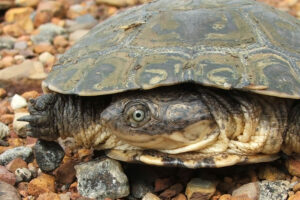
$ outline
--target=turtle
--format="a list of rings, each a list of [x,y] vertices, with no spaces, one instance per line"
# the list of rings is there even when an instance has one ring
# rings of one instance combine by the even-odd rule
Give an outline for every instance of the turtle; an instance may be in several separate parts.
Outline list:
[[[152,165],[194,168],[211,167],[222,167],[240,164],[267,162],[278,159],[282,154],[295,155],[300,153],[300,24],[296,18],[254,0],[157,0],[121,12],[96,26],[61,57],[42,84],[44,94],[37,98],[30,100],[29,115],[18,119],[29,122],[27,135],[49,141],[54,141],[60,138],[73,137],[79,147],[103,150],[108,157],[121,161],[142,163]]]

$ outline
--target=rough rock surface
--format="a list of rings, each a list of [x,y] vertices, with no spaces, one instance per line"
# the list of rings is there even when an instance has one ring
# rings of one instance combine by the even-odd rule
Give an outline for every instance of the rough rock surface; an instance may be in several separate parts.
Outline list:
[[[80,164],[75,166],[77,179],[78,179],[78,187],[79,193],[83,196],[91,198],[101,199],[108,198],[115,199],[123,197],[129,195],[129,185],[128,180],[122,169],[120,164],[118,161],[106,158],[96,160],[85,163]]]

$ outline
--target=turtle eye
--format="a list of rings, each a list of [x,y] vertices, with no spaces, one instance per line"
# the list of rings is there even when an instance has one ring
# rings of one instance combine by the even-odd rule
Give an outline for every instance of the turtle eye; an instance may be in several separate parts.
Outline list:
[[[140,122],[145,118],[145,112],[143,110],[137,109],[139,110],[136,110],[133,112],[132,117],[135,121]]]
[[[150,120],[150,112],[148,106],[143,103],[139,102],[131,102],[127,104],[125,109],[124,111],[124,115],[126,123],[130,126],[136,128],[142,126]]]

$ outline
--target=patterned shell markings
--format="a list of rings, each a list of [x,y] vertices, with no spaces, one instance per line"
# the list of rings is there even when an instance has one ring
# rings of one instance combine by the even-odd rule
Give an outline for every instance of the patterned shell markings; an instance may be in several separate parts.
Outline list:
[[[205,85],[227,89],[234,88],[246,90],[264,94],[292,98],[300,98],[300,33],[300,21],[286,14],[251,0],[160,0],[152,3],[133,8],[112,17],[94,28],[80,41],[71,48],[60,60],[44,83],[50,90],[61,93],[88,96],[117,93],[122,91],[140,89],[149,89],[164,85],[170,85],[190,81]]]

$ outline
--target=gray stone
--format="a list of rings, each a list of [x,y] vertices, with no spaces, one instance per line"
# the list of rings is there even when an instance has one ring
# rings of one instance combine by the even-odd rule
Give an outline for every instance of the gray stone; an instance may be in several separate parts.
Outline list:
[[[74,20],[67,20],[66,23],[67,28],[69,32],[74,32],[75,30],[82,29],[90,29],[95,26],[98,22],[91,14],[87,14],[78,17]]]
[[[288,192],[291,187],[290,183],[288,181],[280,180],[278,181],[263,181],[259,183],[260,194],[259,195],[259,200],[273,199],[280,200],[286,200],[288,196]]]
[[[1,121],[0,124],[0,139],[3,139],[9,135],[9,127],[3,123]]]
[[[64,151],[62,148],[58,143],[54,142],[39,140],[36,143],[35,147],[34,145],[34,152],[36,159],[37,162],[40,168],[43,172],[48,172],[52,171],[57,168],[60,164],[64,156]]]
[[[1,181],[0,182],[0,199],[3,200],[21,200],[21,198],[17,190],[11,185],[5,182]]]
[[[6,165],[12,160],[18,157],[19,157],[26,161],[29,161],[31,157],[32,153],[32,149],[29,147],[19,146],[21,147],[16,147],[12,149],[7,150],[1,154],[0,155],[0,165]]]
[[[12,49],[14,46],[15,39],[9,36],[1,36],[0,39],[0,50],[5,49]]]
[[[29,182],[31,180],[32,174],[30,170],[26,168],[19,168],[15,170],[15,174],[16,176],[17,182],[26,181],[24,182]]]
[[[66,34],[66,30],[63,28],[57,25],[51,23],[47,23],[40,26],[39,27],[39,34],[31,36],[31,40],[32,40],[34,44],[45,43],[43,42],[50,43],[53,41],[53,40],[55,36],[60,35]]]
[[[23,50],[27,48],[27,42],[25,41],[18,41],[14,43],[14,49],[16,49]]]
[[[280,180],[278,181],[270,181],[254,182],[246,184],[243,185],[233,191],[232,196],[234,197],[247,198],[253,200],[262,200],[271,199],[282,200],[286,200],[288,196],[288,192],[291,187],[290,183],[287,181]]]
[[[115,199],[125,197],[129,195],[129,185],[128,180],[122,169],[120,164],[118,161],[106,158],[101,159],[92,161],[85,163],[80,164],[75,166],[78,183],[78,190],[81,195],[90,198],[102,199],[107,198]]]
[[[140,177],[136,177],[136,180],[133,180],[131,183],[131,195],[134,197],[139,199],[146,195],[148,192],[152,192],[153,190],[153,186],[145,181],[143,181]]]

